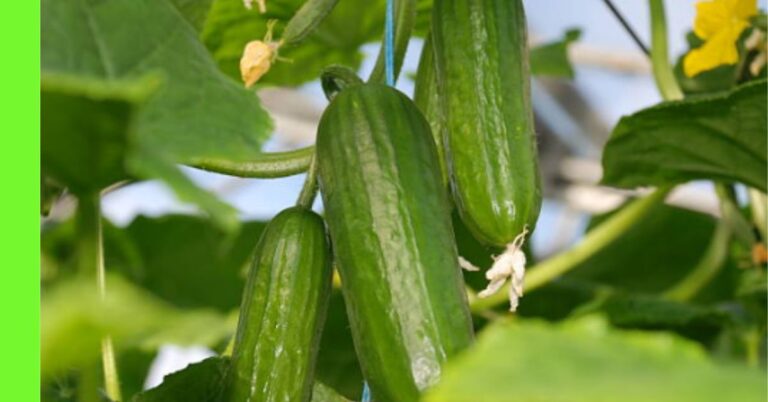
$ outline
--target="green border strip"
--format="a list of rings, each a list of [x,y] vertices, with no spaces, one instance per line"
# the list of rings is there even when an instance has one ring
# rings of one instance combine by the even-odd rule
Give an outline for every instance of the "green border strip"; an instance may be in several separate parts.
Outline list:
[[[3,84],[2,109],[2,157],[0,161],[3,188],[2,211],[5,216],[0,233],[3,255],[0,303],[4,308],[2,338],[4,363],[0,372],[3,383],[3,401],[38,401],[40,397],[40,225],[40,90],[40,3],[36,1],[7,2],[0,29],[0,36],[4,38],[2,70]]]

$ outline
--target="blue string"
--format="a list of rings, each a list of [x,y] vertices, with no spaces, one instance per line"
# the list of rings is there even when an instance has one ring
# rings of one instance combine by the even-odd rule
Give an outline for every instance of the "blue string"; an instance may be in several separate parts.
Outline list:
[[[385,68],[386,84],[393,87],[395,83],[394,76],[394,0],[387,0],[386,5],[385,28],[385,39],[384,43],[385,51]]]
[[[386,4],[385,27],[385,38],[384,42],[385,62],[385,70],[386,84],[393,87],[395,82],[394,77],[394,4],[394,0],[387,0]],[[371,393],[367,382],[364,382],[361,402],[371,402]]]

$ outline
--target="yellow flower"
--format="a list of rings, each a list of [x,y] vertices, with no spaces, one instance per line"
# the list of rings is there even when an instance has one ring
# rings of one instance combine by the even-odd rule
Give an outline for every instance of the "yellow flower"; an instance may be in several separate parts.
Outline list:
[[[757,13],[757,0],[710,0],[697,3],[697,13],[694,25],[694,32],[697,36],[705,41],[701,47],[691,50],[686,56],[683,62],[684,73],[689,77],[725,64],[735,64],[738,60],[739,56],[736,42],[741,33],[749,26],[748,19]]]

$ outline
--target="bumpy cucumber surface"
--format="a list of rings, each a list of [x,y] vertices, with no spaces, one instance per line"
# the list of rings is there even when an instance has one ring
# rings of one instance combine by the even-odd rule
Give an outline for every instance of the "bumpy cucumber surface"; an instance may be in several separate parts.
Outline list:
[[[436,68],[434,64],[434,53],[431,36],[432,35],[428,35],[425,41],[420,58],[416,77],[414,93],[414,101],[430,124],[431,132],[438,152],[441,175],[445,184],[448,184],[448,173],[445,161],[443,143],[445,123],[439,103],[436,72]]]
[[[348,86],[336,96],[324,113],[318,129],[317,150],[320,186],[356,350],[366,379],[377,402],[408,402],[418,400],[420,391],[436,382],[446,359],[466,347],[473,340],[472,324],[457,258],[447,196],[441,184],[438,160],[427,122],[410,99],[394,89],[378,84]]]
[[[512,241],[528,225],[532,230],[538,216],[541,200],[536,144],[529,86],[529,70],[525,19],[522,0],[435,0],[433,9],[432,32],[440,102],[445,117],[447,137],[444,143],[446,158],[451,177],[453,197],[463,221],[478,239],[495,246],[502,246]]]
[[[329,299],[332,273],[329,247],[322,218],[309,210],[296,206],[281,212],[269,223],[258,244],[244,294],[230,368],[228,372],[225,402],[285,402],[308,401],[311,396],[316,355]]]

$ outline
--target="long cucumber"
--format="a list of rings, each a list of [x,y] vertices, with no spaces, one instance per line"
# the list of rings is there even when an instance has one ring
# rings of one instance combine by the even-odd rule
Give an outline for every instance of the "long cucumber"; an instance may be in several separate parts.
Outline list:
[[[337,94],[323,115],[318,129],[317,150],[320,186],[356,349],[364,375],[377,402],[417,402],[421,391],[438,381],[444,362],[469,344],[473,338],[472,326],[456,250],[447,196],[441,183],[438,159],[428,124],[411,100],[395,89],[377,84],[360,84],[346,87]]]
[[[464,223],[478,239],[490,245],[507,249],[486,274],[491,283],[481,297],[499,289],[507,277],[511,277],[513,284],[510,296],[513,311],[522,292],[522,280],[525,258],[520,249],[527,233],[533,230],[540,210],[541,196],[534,120],[531,105],[526,24],[522,0],[436,0],[433,7],[432,30],[439,99],[446,125],[444,147],[446,162],[450,175],[454,202]]]

